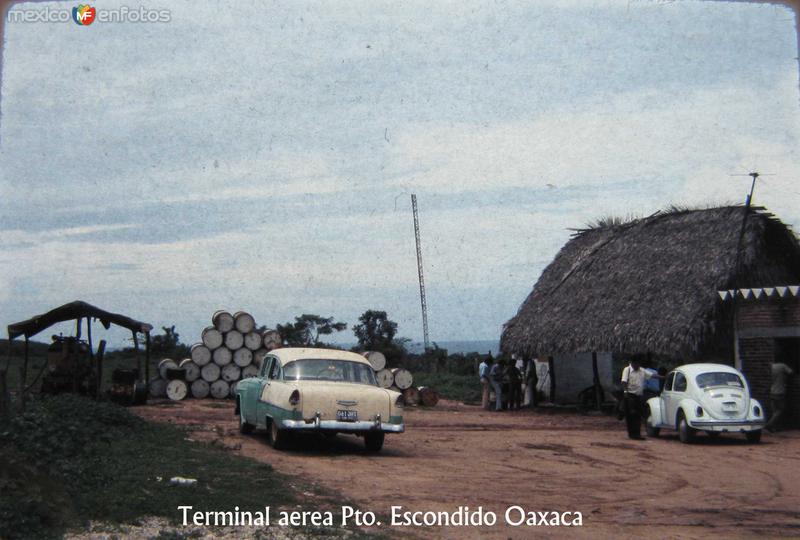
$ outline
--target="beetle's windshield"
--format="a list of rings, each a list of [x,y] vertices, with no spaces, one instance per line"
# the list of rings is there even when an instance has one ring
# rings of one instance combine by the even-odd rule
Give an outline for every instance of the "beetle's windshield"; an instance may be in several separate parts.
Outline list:
[[[301,359],[284,365],[284,380],[318,380],[344,382],[367,384],[377,386],[373,369],[369,365],[345,360],[317,359]]]
[[[743,388],[744,386],[742,379],[737,374],[728,372],[709,372],[700,374],[696,378],[696,382],[699,388],[706,388],[720,386],[730,386]]]

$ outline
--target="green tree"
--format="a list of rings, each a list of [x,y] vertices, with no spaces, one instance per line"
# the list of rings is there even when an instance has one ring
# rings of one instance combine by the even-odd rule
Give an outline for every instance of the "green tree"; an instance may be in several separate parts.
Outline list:
[[[358,340],[359,346],[366,350],[381,350],[388,349],[397,345],[392,343],[397,332],[397,323],[388,319],[386,311],[368,310],[359,317],[360,324],[353,327],[354,334]]]
[[[190,349],[187,345],[180,343],[179,335],[175,330],[175,325],[169,327],[163,326],[162,328],[163,334],[151,335],[150,351],[153,356],[168,357],[178,359],[190,356]],[[142,347],[144,341],[140,339],[139,346]],[[128,352],[133,351],[133,348],[125,348]]]
[[[284,325],[278,324],[277,329],[281,336],[285,344],[292,346],[314,346],[322,344],[319,337],[325,335],[330,335],[334,332],[344,331],[347,327],[347,323],[341,322],[334,322],[334,317],[324,317],[312,314],[304,314],[296,318],[294,322],[288,322]]]

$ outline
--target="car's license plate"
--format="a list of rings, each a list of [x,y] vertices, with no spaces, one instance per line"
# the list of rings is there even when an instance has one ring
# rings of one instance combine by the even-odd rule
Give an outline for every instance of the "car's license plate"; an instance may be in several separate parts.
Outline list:
[[[358,412],[355,410],[337,410],[337,420],[347,422],[354,422],[358,420]]]

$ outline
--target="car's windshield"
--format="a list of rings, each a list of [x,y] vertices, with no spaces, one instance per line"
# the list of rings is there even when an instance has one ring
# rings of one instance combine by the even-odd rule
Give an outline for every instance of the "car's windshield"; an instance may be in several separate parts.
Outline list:
[[[373,369],[369,365],[345,360],[319,359],[302,359],[287,364],[284,368],[284,380],[319,380],[357,383],[373,385],[377,385]]]
[[[701,388],[706,388],[718,386],[731,386],[743,388],[744,386],[742,379],[737,374],[728,372],[708,372],[697,375],[696,379],[697,385]]]

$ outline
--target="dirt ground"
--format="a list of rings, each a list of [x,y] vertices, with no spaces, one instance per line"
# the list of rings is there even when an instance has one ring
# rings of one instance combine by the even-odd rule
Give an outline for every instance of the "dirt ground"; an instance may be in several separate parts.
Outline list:
[[[218,441],[233,451],[270,464],[280,472],[297,475],[333,491],[388,520],[391,505],[402,505],[405,511],[456,511],[460,505],[496,512],[499,521],[493,527],[390,527],[387,522],[373,529],[393,535],[427,538],[502,538],[561,537],[594,538],[641,537],[702,538],[713,534],[724,538],[781,537],[800,536],[800,431],[765,434],[760,445],[747,444],[742,435],[731,435],[712,440],[702,434],[695,445],[683,445],[671,434],[641,442],[627,439],[623,422],[607,416],[587,416],[539,411],[485,412],[478,407],[444,401],[432,409],[408,408],[405,415],[407,433],[388,436],[381,455],[366,455],[361,439],[344,435],[328,440],[314,438],[298,442],[285,452],[272,450],[263,433],[240,436],[232,402],[186,400],[180,403],[156,403],[135,410],[148,419],[196,426],[192,437]],[[515,505],[530,511],[582,512],[583,527],[510,526],[504,523],[505,508]],[[303,509],[316,510],[312,500]]]

